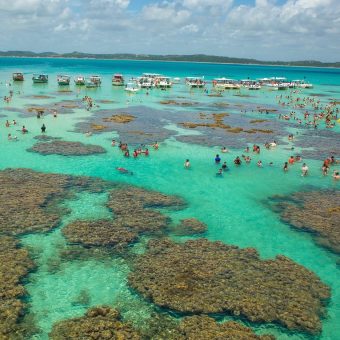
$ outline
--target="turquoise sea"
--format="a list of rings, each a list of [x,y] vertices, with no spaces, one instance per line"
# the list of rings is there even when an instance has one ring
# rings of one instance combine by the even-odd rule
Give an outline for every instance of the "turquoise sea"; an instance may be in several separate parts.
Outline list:
[[[316,273],[322,281],[330,286],[332,295],[323,324],[322,334],[312,339],[340,339],[340,275],[336,255],[316,245],[310,235],[292,229],[281,221],[277,213],[273,212],[267,203],[269,197],[304,190],[308,187],[340,190],[340,181],[336,182],[329,176],[323,176],[320,169],[322,162],[317,159],[304,159],[310,170],[309,177],[301,177],[300,165],[296,165],[284,174],[281,167],[292,153],[291,147],[295,146],[294,155],[313,148],[287,139],[289,132],[303,139],[313,138],[304,133],[312,131],[292,122],[287,124],[278,120],[278,114],[260,114],[255,107],[267,107],[289,113],[287,108],[279,105],[276,96],[290,92],[270,91],[264,88],[259,91],[224,92],[221,97],[208,96],[202,91],[189,91],[183,82],[185,76],[204,76],[207,81],[223,76],[237,79],[271,77],[285,77],[289,79],[304,79],[314,84],[314,88],[301,90],[300,96],[310,96],[324,104],[334,100],[340,102],[340,69],[246,65],[229,65],[198,63],[61,59],[0,58],[0,98],[14,91],[11,103],[0,100],[0,169],[25,167],[39,171],[101,177],[106,180],[124,182],[170,194],[180,195],[189,203],[187,209],[168,213],[174,221],[193,216],[209,225],[204,237],[243,247],[255,247],[264,259],[283,254]],[[126,280],[130,267],[121,259],[74,261],[58,263],[58,270],[51,270],[66,242],[61,233],[64,225],[77,218],[88,219],[106,218],[111,214],[105,206],[107,195],[84,193],[64,204],[72,210],[59,227],[50,233],[24,235],[20,242],[34,253],[38,268],[30,274],[24,285],[28,293],[29,312],[34,314],[39,330],[34,339],[46,339],[53,323],[68,318],[83,315],[88,307],[103,304],[119,306],[125,318],[138,324],[146,320],[152,311],[152,306],[130,290]],[[260,155],[251,154],[253,163],[236,168],[232,163],[235,156],[241,156],[245,147],[256,143],[252,134],[248,135],[242,146],[237,143],[238,134],[220,144],[209,143],[210,134],[206,136],[207,143],[198,143],[196,138],[206,134],[199,129],[188,129],[178,124],[182,116],[184,123],[192,112],[217,113],[227,111],[235,124],[243,124],[243,119],[267,119],[283,132],[277,136],[278,146],[269,151],[263,147]],[[160,147],[158,151],[151,150],[150,157],[124,158],[118,148],[111,148],[111,139],[121,140],[121,135],[116,131],[102,132],[88,137],[77,129],[80,123],[96,117],[96,112],[102,109],[128,113],[146,115],[141,130],[151,124],[156,131],[159,126],[169,133],[164,140],[159,139]],[[25,151],[37,141],[32,138],[39,134],[42,123],[46,124],[48,136],[61,137],[66,140],[100,145],[109,151],[102,155],[71,157],[53,155],[45,156]],[[180,77],[183,81],[166,91],[152,89],[148,95],[144,89],[133,95],[128,95],[123,88],[115,88],[110,84],[113,73],[122,73],[126,79],[145,73],[159,73],[172,77]],[[47,107],[62,101],[80,100],[86,95],[92,97],[96,106],[91,110],[73,109],[71,114],[47,115],[39,120],[33,115],[27,115],[27,108],[33,105]],[[76,89],[72,82],[67,92],[60,92],[56,80],[58,73],[72,76],[97,74],[103,77],[102,87],[94,89]],[[267,332],[276,335],[278,339],[309,339],[306,334],[288,331],[273,324],[261,325],[247,324],[259,334]],[[231,151],[220,156],[232,169],[221,178],[216,177],[215,157],[223,145]],[[49,83],[45,85],[32,85],[32,73],[45,73],[49,75]],[[24,72],[25,82],[10,85],[12,73],[18,71]],[[190,101],[195,104],[190,106],[163,105],[162,100]],[[124,167],[134,172],[134,176],[125,176],[115,171],[115,167]],[[340,123],[332,129],[332,141],[340,137]],[[82,293],[88,297],[87,305],[75,303]],[[17,126],[5,127],[6,119],[18,121]],[[190,159],[191,169],[186,171],[183,167],[184,159]],[[18,142],[7,141],[8,132],[19,138]],[[23,124],[31,132],[25,136],[19,133]],[[329,133],[323,125],[316,133]],[[261,158],[264,168],[257,168],[256,163]],[[272,142],[274,137],[269,135],[267,141]],[[304,110],[295,110],[301,115]]]

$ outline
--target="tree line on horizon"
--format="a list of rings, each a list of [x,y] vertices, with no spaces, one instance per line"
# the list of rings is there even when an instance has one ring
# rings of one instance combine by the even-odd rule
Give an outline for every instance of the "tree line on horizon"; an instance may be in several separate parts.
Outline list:
[[[97,54],[77,52],[65,53],[45,52],[39,53],[28,51],[0,51],[0,57],[32,57],[49,58],[47,57],[56,58],[82,58],[101,59],[136,60],[163,61],[172,61],[195,62],[227,63],[244,64],[276,65],[295,66],[329,67],[340,67],[340,62],[324,62],[312,60],[292,61],[264,61],[248,58],[236,58],[221,56],[217,56],[201,54],[187,55],[159,55],[137,54],[122,53],[110,54]]]

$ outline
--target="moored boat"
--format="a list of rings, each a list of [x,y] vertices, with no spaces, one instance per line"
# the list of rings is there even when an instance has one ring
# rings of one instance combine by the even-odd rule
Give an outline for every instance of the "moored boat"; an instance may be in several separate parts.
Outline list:
[[[170,77],[166,77],[162,76],[155,79],[155,85],[158,89],[159,88],[163,89],[172,87],[172,82]]]
[[[217,78],[213,80],[213,87],[217,88],[218,89],[228,90],[229,89],[240,89],[240,84],[238,84],[238,82],[232,79],[224,78]]]
[[[70,76],[66,75],[58,75],[57,78],[58,85],[62,86],[66,86],[70,84]]]
[[[120,74],[114,74],[112,78],[112,85],[115,86],[124,86],[124,77]]]
[[[101,84],[101,77],[96,75],[94,75],[89,78],[89,80],[93,83],[97,85],[95,86],[100,86]]]
[[[187,85],[191,88],[203,88],[205,86],[205,82],[203,77],[186,77],[185,81],[186,85]]]
[[[139,91],[140,87],[134,83],[130,82],[131,83],[127,83],[125,87],[125,91],[132,93],[136,93],[135,92]]]
[[[48,83],[48,75],[44,74],[33,74],[32,81],[33,79],[33,83]]]
[[[75,85],[80,86],[82,86],[86,84],[86,82],[85,77],[81,76],[78,76],[74,79]]]
[[[24,77],[23,73],[19,72],[15,72],[15,74],[14,72],[12,76],[13,80],[14,81],[24,81]]]

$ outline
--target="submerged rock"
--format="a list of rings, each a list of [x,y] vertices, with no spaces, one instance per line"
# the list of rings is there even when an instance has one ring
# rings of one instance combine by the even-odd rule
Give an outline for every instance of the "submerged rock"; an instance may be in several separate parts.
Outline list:
[[[84,144],[80,142],[62,141],[58,140],[54,140],[50,142],[38,142],[26,151],[38,153],[43,155],[47,155],[56,154],[66,156],[78,156],[98,154],[105,153],[107,152],[104,148],[98,145]]]
[[[308,192],[297,192],[287,196],[277,196],[273,197],[275,204],[275,208],[280,214],[282,219],[293,227],[299,230],[310,232],[317,243],[337,254],[340,254],[340,191],[312,191]]]
[[[115,219],[111,220],[104,220],[86,221],[78,220],[66,226],[62,232],[69,242],[74,243],[79,243],[88,247],[124,247],[138,239],[140,235],[145,233],[154,234],[163,232],[170,223],[170,219],[165,215],[153,209],[166,207],[173,208],[180,208],[184,206],[183,200],[175,196],[169,196],[156,192],[133,187],[128,187],[111,191],[108,203],[108,207],[113,211]]]
[[[113,183],[94,178],[84,177],[78,177],[56,174],[49,174],[36,172],[28,169],[8,169],[0,172],[0,234],[16,235],[33,232],[45,232],[51,230],[59,224],[61,217],[68,211],[59,205],[61,201],[72,196],[77,191],[101,192],[114,187]]]
[[[317,276],[302,266],[283,256],[278,256],[272,260],[261,260],[256,250],[251,248],[241,249],[235,246],[229,246],[219,242],[210,242],[205,239],[187,241],[183,244],[177,244],[169,240],[154,240],[149,242],[148,251],[137,259],[134,269],[129,276],[129,284],[146,298],[151,299],[156,305],[184,313],[227,313],[245,317],[254,322],[276,322],[292,330],[299,330],[314,333],[320,332],[324,301],[329,298],[330,294],[329,288],[319,280]]]
[[[122,321],[119,312],[116,310],[106,306],[99,307],[95,307],[88,310],[85,316],[62,321],[54,325],[49,337],[53,340],[59,340],[72,339],[76,340],[81,339],[111,339],[122,340],[126,339],[133,340],[137,340],[141,339],[140,334],[128,323]]]
[[[206,224],[194,218],[187,218],[189,219],[185,219],[181,220],[179,225],[174,228],[174,231],[176,235],[193,235],[202,233],[206,232],[207,228]]]
[[[20,282],[20,280],[26,276],[31,269],[35,266],[30,258],[27,250],[19,247],[18,243],[14,238],[6,236],[0,236],[0,339],[23,339],[25,331],[23,327],[19,322],[24,313],[25,305],[21,299],[26,293],[24,288]]]

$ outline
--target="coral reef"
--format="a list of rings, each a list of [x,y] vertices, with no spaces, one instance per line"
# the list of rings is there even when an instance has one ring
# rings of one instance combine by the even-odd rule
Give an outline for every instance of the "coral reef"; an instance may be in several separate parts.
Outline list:
[[[187,218],[189,219],[184,219],[180,221],[179,225],[177,225],[174,229],[175,234],[178,235],[193,235],[202,233],[206,232],[207,228],[206,224],[194,218]]]
[[[17,242],[14,238],[6,236],[0,236],[0,339],[22,339],[24,330],[18,321],[23,317],[25,304],[19,299],[25,295],[25,288],[20,284],[20,280],[27,275],[30,270],[33,269],[34,265],[25,249],[19,247]]]
[[[59,224],[61,216],[68,211],[57,204],[72,195],[74,191],[79,191],[100,192],[115,187],[114,183],[104,181],[99,179],[86,177],[77,177],[55,174],[49,174],[41,173],[26,169],[8,169],[0,172],[0,234],[17,235],[32,232],[43,232],[48,231],[55,227]]]
[[[52,330],[49,335],[52,340],[77,339],[103,339],[122,340],[126,339],[133,340],[137,340],[141,339],[139,333],[129,324],[124,322],[120,319],[120,315],[118,311],[106,306],[100,306],[88,310],[85,316],[68,320],[62,321],[54,325]]]
[[[183,101],[181,101],[171,100],[172,99],[168,100],[164,100],[160,101],[160,104],[164,105],[168,105],[183,106],[187,107],[190,106],[194,106],[200,103],[195,102]]]
[[[251,329],[233,321],[229,321],[224,323],[218,323],[212,318],[205,315],[190,316],[180,319],[180,321],[164,314],[154,313],[145,325],[140,331],[142,335],[142,339],[158,340],[162,339],[171,340],[205,340],[210,339],[215,340],[219,339],[242,340],[274,340],[276,337],[269,335],[265,335],[259,336],[253,333]]]
[[[117,114],[113,115],[110,117],[103,118],[103,121],[106,122],[111,122],[123,124],[128,123],[134,120],[135,118],[135,116],[125,113],[119,113],[121,114]]]
[[[132,187],[128,187],[110,191],[108,206],[114,213],[114,220],[108,220],[84,221],[79,220],[72,223],[63,228],[63,233],[70,243],[78,243],[88,247],[116,247],[119,249],[135,241],[142,233],[162,233],[169,224],[169,218],[155,209],[167,207],[175,209],[182,208],[185,204],[180,198],[173,196],[168,196],[160,193]]]
[[[261,260],[255,249],[240,249],[235,246],[229,246],[219,242],[211,242],[205,239],[187,241],[183,244],[177,244],[169,240],[149,240],[147,252],[136,260],[135,267],[129,276],[129,284],[146,298],[151,299],[156,305],[184,313],[231,313],[237,316],[241,315],[253,322],[276,322],[292,330],[298,330],[314,333],[320,332],[321,328],[320,317],[324,314],[323,305],[330,296],[329,288],[313,273],[283,256],[278,256],[272,260]]]
[[[293,227],[300,230],[310,232],[318,244],[328,249],[337,254],[340,254],[340,191],[311,191],[309,192],[297,192],[287,196],[276,196],[272,198],[275,203],[274,209],[280,213],[282,219]]]
[[[85,144],[78,142],[62,141],[58,140],[54,140],[50,142],[38,142],[26,151],[38,153],[44,155],[49,155],[54,154],[66,156],[78,156],[98,154],[104,153],[108,152],[102,147],[97,145]]]

